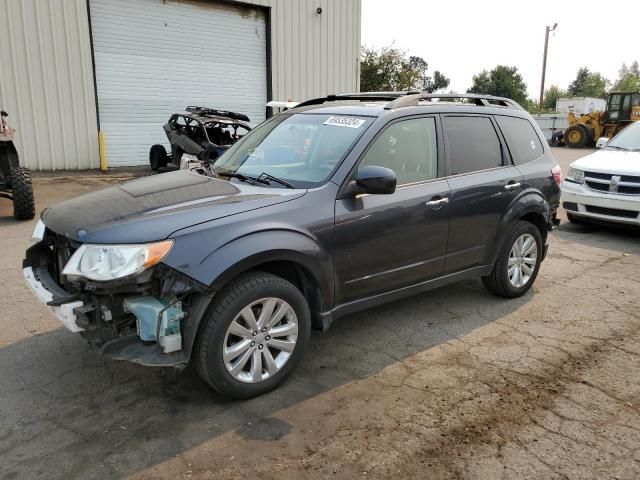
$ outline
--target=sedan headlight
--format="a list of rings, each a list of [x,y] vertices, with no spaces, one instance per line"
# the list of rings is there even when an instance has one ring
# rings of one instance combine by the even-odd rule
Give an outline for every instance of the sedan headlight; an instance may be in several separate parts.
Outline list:
[[[159,242],[137,245],[101,245],[83,244],[71,257],[63,270],[62,274],[78,276],[97,281],[107,281],[121,278],[141,272],[162,260],[169,252],[173,245],[173,240],[167,240]]]
[[[571,167],[570,167],[567,174],[566,179],[567,180],[576,183],[583,184],[584,182],[584,171]]]

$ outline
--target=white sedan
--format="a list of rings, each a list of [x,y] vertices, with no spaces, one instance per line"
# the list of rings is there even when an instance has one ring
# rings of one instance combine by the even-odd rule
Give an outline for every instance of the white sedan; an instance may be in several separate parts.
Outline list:
[[[627,127],[607,143],[600,151],[579,159],[571,164],[565,179],[562,183],[562,204],[570,221],[576,222],[592,220],[621,223],[640,226],[640,121]]]

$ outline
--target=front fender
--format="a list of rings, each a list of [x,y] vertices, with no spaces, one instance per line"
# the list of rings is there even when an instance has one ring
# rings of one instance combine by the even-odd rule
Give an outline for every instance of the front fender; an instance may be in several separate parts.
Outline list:
[[[528,214],[534,213],[542,217],[546,226],[550,210],[550,205],[546,198],[539,192],[534,190],[523,191],[520,196],[515,199],[502,219],[493,242],[494,247],[490,253],[490,257],[486,260],[485,264],[492,265],[496,260],[501,247],[507,236],[512,225],[519,219]]]
[[[288,261],[304,269],[314,280],[320,292],[322,309],[333,307],[333,267],[331,257],[314,239],[299,232],[284,229],[257,232],[230,241],[213,251],[199,263],[184,270],[185,265],[177,265],[172,267],[205,285],[211,286],[210,296],[198,295],[189,318],[184,327],[185,353],[189,359],[198,331],[200,322],[214,296],[233,278],[264,263],[276,261]]]

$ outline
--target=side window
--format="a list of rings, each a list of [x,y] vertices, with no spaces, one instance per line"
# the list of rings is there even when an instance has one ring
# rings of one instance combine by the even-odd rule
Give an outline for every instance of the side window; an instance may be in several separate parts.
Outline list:
[[[529,121],[525,119],[505,116],[495,116],[496,120],[507,142],[510,151],[516,165],[524,164],[539,158],[543,153],[543,148],[539,138],[535,130]]]
[[[361,165],[380,166],[390,168],[396,173],[399,187],[401,185],[433,179],[437,177],[437,151],[435,118],[427,117],[396,122],[387,127],[376,139],[362,160]]]
[[[499,139],[491,121],[488,117],[474,116],[456,117],[447,115],[444,119],[450,163],[451,175],[461,174],[494,168],[502,166],[502,156]]]

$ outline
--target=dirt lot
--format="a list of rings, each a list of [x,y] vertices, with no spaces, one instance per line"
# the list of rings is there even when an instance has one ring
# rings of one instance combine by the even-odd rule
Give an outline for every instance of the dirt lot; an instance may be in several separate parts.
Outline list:
[[[223,478],[298,479],[302,478],[627,479],[640,479],[640,233],[564,225],[552,235],[550,254],[532,291],[522,298],[508,301],[489,295],[478,281],[465,282],[342,319],[326,333],[315,332],[302,368],[280,390],[247,402],[230,402],[211,392],[189,368],[181,374],[108,361],[89,349],[81,338],[62,330],[42,305],[37,304],[21,280],[20,262],[33,223],[14,223],[7,201],[0,203],[0,478]],[[121,179],[112,178],[36,178],[38,208]],[[581,152],[561,150],[556,154],[564,167]]]

